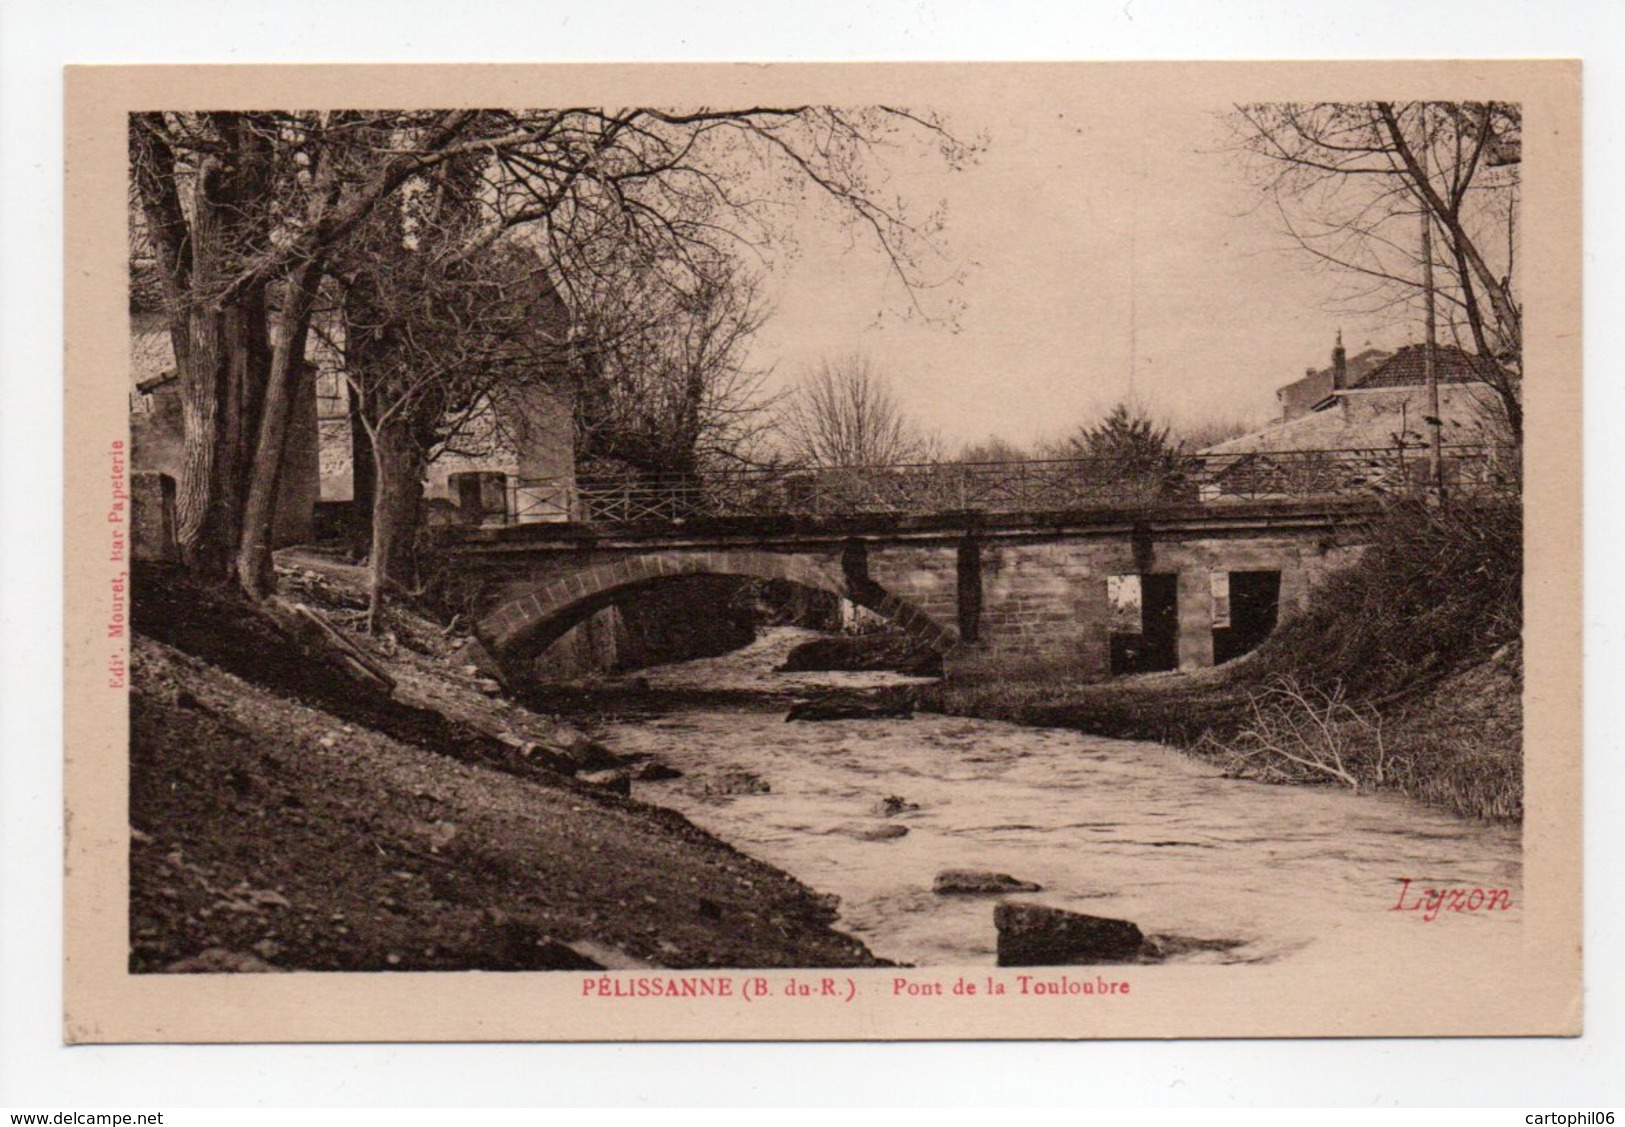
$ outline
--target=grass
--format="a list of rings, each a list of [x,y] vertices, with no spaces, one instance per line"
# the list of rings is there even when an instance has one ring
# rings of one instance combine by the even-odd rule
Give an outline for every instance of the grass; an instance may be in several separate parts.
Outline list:
[[[1513,821],[1522,815],[1522,533],[1521,510],[1515,499],[1442,506],[1397,501],[1371,528],[1370,547],[1355,564],[1322,583],[1309,609],[1284,623],[1258,651],[1221,669],[1087,681],[1071,663],[1033,659],[956,662],[933,702],[945,712],[1166,742],[1218,763],[1232,774],[1278,782],[1333,783],[1359,790],[1393,790],[1468,816]]]

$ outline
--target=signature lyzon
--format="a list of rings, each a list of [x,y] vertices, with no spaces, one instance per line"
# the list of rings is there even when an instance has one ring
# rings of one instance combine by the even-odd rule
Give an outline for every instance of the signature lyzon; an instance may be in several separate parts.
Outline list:
[[[1473,913],[1509,910],[1512,906],[1511,891],[1505,888],[1489,889],[1478,887],[1430,888],[1412,893],[1413,878],[1402,878],[1398,899],[1390,911],[1419,912],[1423,922],[1433,922],[1442,912]]]

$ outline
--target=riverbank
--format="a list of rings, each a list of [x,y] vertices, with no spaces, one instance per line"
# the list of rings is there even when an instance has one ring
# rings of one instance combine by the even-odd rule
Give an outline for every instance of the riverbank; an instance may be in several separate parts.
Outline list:
[[[619,758],[566,724],[507,701],[456,657],[455,642],[432,623],[392,609],[386,637],[366,648],[396,684],[393,696],[332,678],[290,639],[228,594],[194,585],[172,568],[139,572],[131,678],[131,970],[164,971],[590,969],[596,967],[767,967],[876,965],[863,945],[831,928],[836,909],[829,899],[706,833],[678,814],[625,797],[626,776],[649,770],[649,758]],[[341,628],[355,595],[345,574],[297,567],[282,576],[285,595],[327,607]]]
[[[1326,784],[1397,792],[1464,816],[1511,822],[1522,817],[1521,510],[1514,501],[1443,509],[1398,504],[1372,528],[1372,544],[1355,565],[1327,580],[1308,611],[1285,624],[1257,651],[1224,667],[1185,674],[1150,674],[1085,684],[1064,664],[1032,660],[961,662],[926,700],[948,714],[981,717],[1173,744],[1240,777],[1272,782]]]
[[[1522,647],[1513,645],[1415,691],[1377,703],[1306,697],[1308,704],[1276,696],[1275,727],[1290,723],[1308,737],[1330,711],[1337,740],[1335,762],[1325,744],[1313,739],[1291,749],[1304,752],[1304,763],[1258,748],[1269,732],[1261,729],[1255,707],[1271,709],[1270,682],[1254,669],[1190,674],[1155,674],[1078,684],[1066,666],[1025,663],[1012,667],[991,661],[963,671],[923,697],[928,705],[949,715],[984,718],[1172,745],[1241,778],[1310,785],[1347,785],[1368,791],[1389,790],[1468,817],[1514,822],[1522,817]]]

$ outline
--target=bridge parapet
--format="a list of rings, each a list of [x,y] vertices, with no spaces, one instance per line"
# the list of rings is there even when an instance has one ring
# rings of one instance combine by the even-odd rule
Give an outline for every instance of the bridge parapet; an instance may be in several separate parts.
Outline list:
[[[507,518],[514,523],[665,523],[724,517],[853,517],[878,514],[1005,513],[1055,512],[1087,508],[1189,504],[1220,506],[1242,503],[1404,495],[1427,486],[1426,451],[1412,446],[1377,448],[1167,455],[1146,466],[1126,468],[1120,460],[1099,458],[978,463],[930,463],[882,466],[710,470],[687,475],[619,476],[580,474],[570,479],[520,479],[511,485]],[[1447,487],[1460,494],[1505,488],[1507,475],[1499,453],[1485,446],[1448,446],[1444,463]]]

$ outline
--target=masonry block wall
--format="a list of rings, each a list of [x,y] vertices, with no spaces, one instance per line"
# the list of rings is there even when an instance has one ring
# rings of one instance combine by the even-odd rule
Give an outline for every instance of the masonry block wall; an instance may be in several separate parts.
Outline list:
[[[1322,535],[1297,533],[1278,536],[1163,540],[1122,535],[1096,538],[992,539],[974,543],[980,598],[973,638],[967,643],[982,653],[1075,661],[1081,676],[1103,676],[1110,670],[1108,576],[1147,573],[1177,574],[1180,668],[1201,668],[1213,665],[1214,609],[1210,578],[1213,572],[1278,571],[1281,575],[1280,616],[1283,621],[1307,605],[1313,585],[1352,558],[1353,548],[1327,546]],[[876,545],[868,553],[871,576],[946,622],[959,618],[957,579],[963,554],[950,545],[917,546]]]
[[[890,593],[910,603],[943,627],[957,631],[959,596],[959,556],[956,542],[939,540],[930,542],[893,544],[870,543],[867,554],[868,576]]]
[[[1215,613],[1211,576],[1218,572],[1280,572],[1279,618],[1284,621],[1308,604],[1313,586],[1361,550],[1336,542],[1324,529],[1162,534],[1143,528],[984,537],[957,535],[719,547],[697,544],[648,548],[632,545],[472,555],[469,562],[481,594],[478,611],[488,643],[524,648],[527,637],[556,638],[561,625],[575,625],[584,610],[600,613],[626,591],[682,575],[719,574],[781,579],[858,598],[938,649],[1075,662],[1080,677],[1106,676],[1111,663],[1109,576],[1157,574],[1177,576],[1177,661],[1182,670],[1213,665]]]
[[[1220,572],[1278,571],[1280,575],[1279,620],[1284,622],[1307,606],[1312,588],[1322,577],[1350,560],[1348,550],[1329,545],[1323,535],[1298,533],[1277,536],[1217,537],[1152,542],[1146,565],[1147,572],[1178,574],[1179,662],[1180,669],[1203,668],[1214,664],[1212,632],[1215,611],[1210,584],[1210,575]]]
[[[999,541],[982,545],[983,604],[980,643],[986,652],[1075,661],[1081,672],[1104,673],[1106,667],[1108,610],[1105,576],[1132,567],[1132,551],[1127,543],[1109,540],[1019,543]]]

